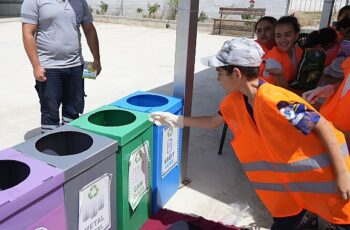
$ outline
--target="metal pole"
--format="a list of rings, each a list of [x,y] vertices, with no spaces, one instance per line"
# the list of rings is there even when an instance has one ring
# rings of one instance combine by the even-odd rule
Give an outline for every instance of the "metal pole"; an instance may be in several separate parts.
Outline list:
[[[123,12],[124,8],[123,4],[124,6],[123,1],[124,0],[121,0],[121,16],[124,16]]]
[[[287,4],[286,11],[285,15],[288,15],[289,13],[290,8],[291,0],[287,0]]]
[[[331,19],[333,8],[335,0],[324,0],[322,12],[320,23],[320,27],[318,28],[325,28],[329,26]]]
[[[184,100],[184,116],[191,116],[191,111],[193,91],[194,71],[195,57],[197,30],[197,24],[199,4],[199,0],[180,0],[178,6],[176,36],[175,66],[174,69],[174,78],[173,95]],[[187,177],[188,157],[188,153],[190,132],[190,128],[184,128],[183,131],[182,150],[181,165],[181,182],[186,185],[189,181]]]

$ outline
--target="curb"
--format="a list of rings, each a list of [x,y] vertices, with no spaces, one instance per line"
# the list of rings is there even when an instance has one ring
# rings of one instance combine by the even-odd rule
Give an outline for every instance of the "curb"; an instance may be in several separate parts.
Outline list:
[[[121,24],[128,25],[132,25],[149,27],[160,28],[165,28],[176,29],[176,20],[158,19],[145,18],[127,17],[123,16],[101,15],[93,14],[94,21],[98,22],[109,23]],[[230,27],[227,31],[224,27],[222,35],[251,35],[251,27],[243,25],[236,25]],[[198,22],[197,30],[200,32],[212,33],[213,26],[213,22]]]

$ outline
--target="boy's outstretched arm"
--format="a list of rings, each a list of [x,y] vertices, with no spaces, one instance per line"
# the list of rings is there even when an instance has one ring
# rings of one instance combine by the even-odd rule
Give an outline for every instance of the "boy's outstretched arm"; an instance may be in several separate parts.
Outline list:
[[[333,167],[333,169],[336,179],[337,186],[341,197],[344,200],[350,200],[350,175],[345,164],[344,157],[342,153],[341,148],[331,126],[325,118],[321,117],[319,121],[316,125],[314,129],[318,135],[320,139],[327,151]]]
[[[184,126],[194,127],[201,128],[208,128],[206,129],[216,128],[222,124],[224,123],[224,119],[218,114],[210,116],[187,117],[184,117]]]
[[[210,116],[187,117],[185,117],[167,112],[154,112],[150,114],[150,118],[149,120],[153,122],[157,125],[169,126],[182,128],[184,126],[202,128],[215,128],[224,123],[224,121],[222,117],[218,114]]]

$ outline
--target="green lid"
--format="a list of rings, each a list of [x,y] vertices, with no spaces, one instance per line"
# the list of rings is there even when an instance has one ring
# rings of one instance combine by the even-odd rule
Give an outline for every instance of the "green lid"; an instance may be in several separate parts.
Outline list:
[[[122,109],[112,106],[103,106],[83,115],[74,121],[70,122],[70,125],[86,130],[111,138],[118,141],[119,146],[123,146],[132,140],[152,125],[152,124],[148,119],[149,115],[145,113],[141,112]]]

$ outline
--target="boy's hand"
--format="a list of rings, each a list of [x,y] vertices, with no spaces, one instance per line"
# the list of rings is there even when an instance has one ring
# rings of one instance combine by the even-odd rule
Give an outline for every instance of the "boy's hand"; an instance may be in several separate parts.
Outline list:
[[[183,116],[174,115],[174,114],[167,112],[152,112],[154,113],[150,113],[149,121],[154,122],[157,126],[161,126],[176,127],[183,128]]]
[[[317,87],[316,89],[310,90],[302,94],[302,98],[309,102],[310,104],[314,104],[319,98],[327,98],[334,94],[334,86],[330,84],[322,87]]]
[[[349,200],[350,198],[350,176],[348,172],[345,172],[337,176],[337,185],[339,192],[340,197],[344,200]]]

